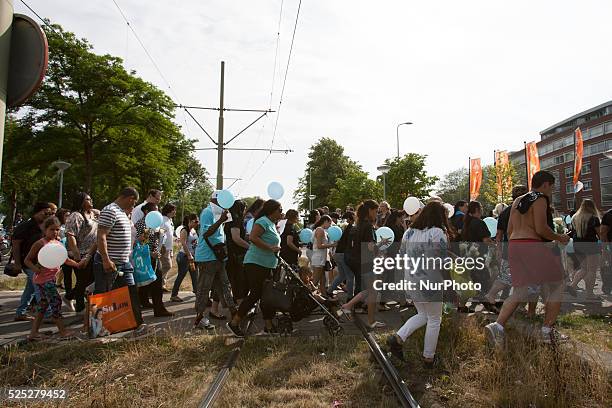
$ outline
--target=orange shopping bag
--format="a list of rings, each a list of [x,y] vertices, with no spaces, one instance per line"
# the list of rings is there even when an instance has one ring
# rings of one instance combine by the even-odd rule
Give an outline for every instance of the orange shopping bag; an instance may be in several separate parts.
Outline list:
[[[128,287],[124,286],[104,293],[92,295],[88,296],[90,322],[90,333],[92,337],[97,337],[109,333],[115,333],[135,329],[137,325],[133,310]],[[92,329],[95,330],[91,333]]]

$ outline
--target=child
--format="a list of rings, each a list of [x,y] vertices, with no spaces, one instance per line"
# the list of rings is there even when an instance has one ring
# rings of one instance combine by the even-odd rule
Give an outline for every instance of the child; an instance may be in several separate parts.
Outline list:
[[[62,338],[67,338],[75,335],[75,332],[66,329],[63,323],[61,313],[62,299],[57,289],[55,278],[60,268],[45,268],[38,263],[38,253],[46,244],[50,243],[61,244],[58,239],[61,226],[58,218],[53,216],[46,219],[43,224],[44,233],[44,237],[34,243],[24,261],[25,265],[35,273],[33,280],[37,302],[37,312],[28,340],[33,341],[45,339],[38,331],[42,322],[45,311],[48,307],[57,327]],[[67,258],[65,263],[70,266],[78,268],[79,264],[72,260]]]

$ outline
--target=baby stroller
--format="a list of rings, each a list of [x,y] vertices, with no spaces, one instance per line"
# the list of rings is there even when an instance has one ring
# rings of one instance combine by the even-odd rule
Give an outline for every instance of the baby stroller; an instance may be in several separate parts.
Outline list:
[[[264,287],[262,298],[262,302],[269,305],[283,314],[278,320],[278,329],[281,334],[291,334],[293,331],[293,323],[301,320],[311,314],[315,309],[320,308],[324,315],[323,323],[331,336],[341,335],[343,330],[337,317],[323,304],[316,298],[302,280],[297,272],[288,264],[283,259],[279,257],[279,267],[274,280],[268,281]]]

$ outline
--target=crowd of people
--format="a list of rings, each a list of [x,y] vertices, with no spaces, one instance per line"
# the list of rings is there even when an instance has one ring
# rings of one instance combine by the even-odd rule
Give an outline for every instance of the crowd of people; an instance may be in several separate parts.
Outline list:
[[[604,294],[611,293],[609,243],[612,238],[612,212],[601,215],[592,201],[585,199],[568,224],[563,217],[560,229],[550,199],[555,180],[551,173],[540,171],[533,176],[531,192],[524,186],[515,186],[512,191],[512,203],[497,205],[491,214],[497,219],[497,231],[493,234],[483,219],[483,206],[477,201],[458,201],[451,215],[439,197],[432,197],[414,214],[391,208],[386,201],[363,200],[357,207],[331,210],[327,207],[311,210],[303,226],[312,230],[312,240],[301,242],[299,213],[291,208],[285,213],[279,201],[258,199],[249,206],[239,199],[228,209],[221,208],[216,190],[200,214],[186,214],[176,232],[173,223],[177,207],[168,202],[162,207],[162,191],[150,190],[141,205],[136,189],[129,187],[122,190],[115,201],[97,211],[89,194],[77,193],[72,210],[59,209],[51,203],[36,203],[30,218],[16,226],[13,236],[14,269],[25,271],[28,280],[15,315],[15,321],[32,320],[31,340],[44,337],[38,330],[42,321],[49,317],[57,324],[61,337],[74,335],[63,326],[61,314],[62,303],[71,310],[83,313],[88,287],[93,287],[93,293],[103,293],[122,286],[128,286],[137,323],[143,325],[142,309],[152,308],[155,317],[168,317],[174,315],[164,306],[163,293],[170,292],[170,302],[183,302],[178,290],[189,272],[195,300],[194,328],[208,330],[215,327],[211,320],[223,321],[234,336],[245,336],[241,323],[258,302],[265,323],[264,332],[271,335],[278,332],[275,322],[276,311],[260,301],[267,281],[273,278],[280,257],[297,271],[306,285],[325,303],[350,319],[353,313],[367,313],[367,323],[371,330],[386,326],[376,314],[388,311],[392,300],[401,307],[414,306],[417,313],[386,341],[391,353],[403,359],[402,345],[412,333],[425,325],[423,358],[426,365],[434,364],[436,346],[445,304],[455,306],[459,312],[472,312],[478,304],[498,315],[497,321],[486,326],[486,334],[492,345],[502,345],[506,322],[521,303],[529,303],[529,313],[533,314],[539,296],[546,306],[541,338],[547,343],[565,340],[554,328],[563,291],[576,297],[579,283],[584,281],[584,297],[593,299],[597,272],[601,274]],[[451,276],[448,270],[420,268],[411,271],[389,270],[380,275],[373,274],[373,264],[376,257],[415,256],[423,255],[461,257],[472,252],[489,258],[487,268],[470,271],[470,279],[482,285],[480,292],[466,299],[459,293],[436,293],[432,290],[388,293],[374,290],[374,279],[393,281],[403,277],[415,281],[426,279],[442,280]],[[135,287],[132,253],[137,242],[148,247],[156,280],[145,286]],[[37,264],[37,253],[45,244],[57,240],[65,244],[70,257],[59,270],[47,269]],[[146,228],[146,215],[153,211],[161,211],[163,222],[161,229]],[[383,227],[393,230],[393,239],[378,239],[376,230]],[[168,288],[168,274],[175,259],[178,273],[172,287]],[[330,239],[329,230],[335,224],[343,229],[339,239]],[[569,238],[573,238],[574,252],[566,250]],[[60,284],[66,289],[63,299],[57,289]]]

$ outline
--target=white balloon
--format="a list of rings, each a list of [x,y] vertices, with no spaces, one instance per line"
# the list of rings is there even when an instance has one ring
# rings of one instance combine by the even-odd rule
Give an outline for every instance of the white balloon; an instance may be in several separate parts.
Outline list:
[[[55,243],[49,243],[41,248],[38,254],[38,261],[43,267],[51,269],[59,267],[64,264],[68,256],[66,248],[63,245]]]
[[[422,204],[416,197],[409,197],[404,201],[403,208],[406,212],[409,215],[413,215],[421,208]]]
[[[449,219],[450,218],[454,215],[454,206],[448,203],[444,203],[444,207],[445,207],[447,211],[447,215]]]
[[[574,187],[574,192],[576,193],[580,192],[583,188],[584,186],[582,182],[578,180]]]

